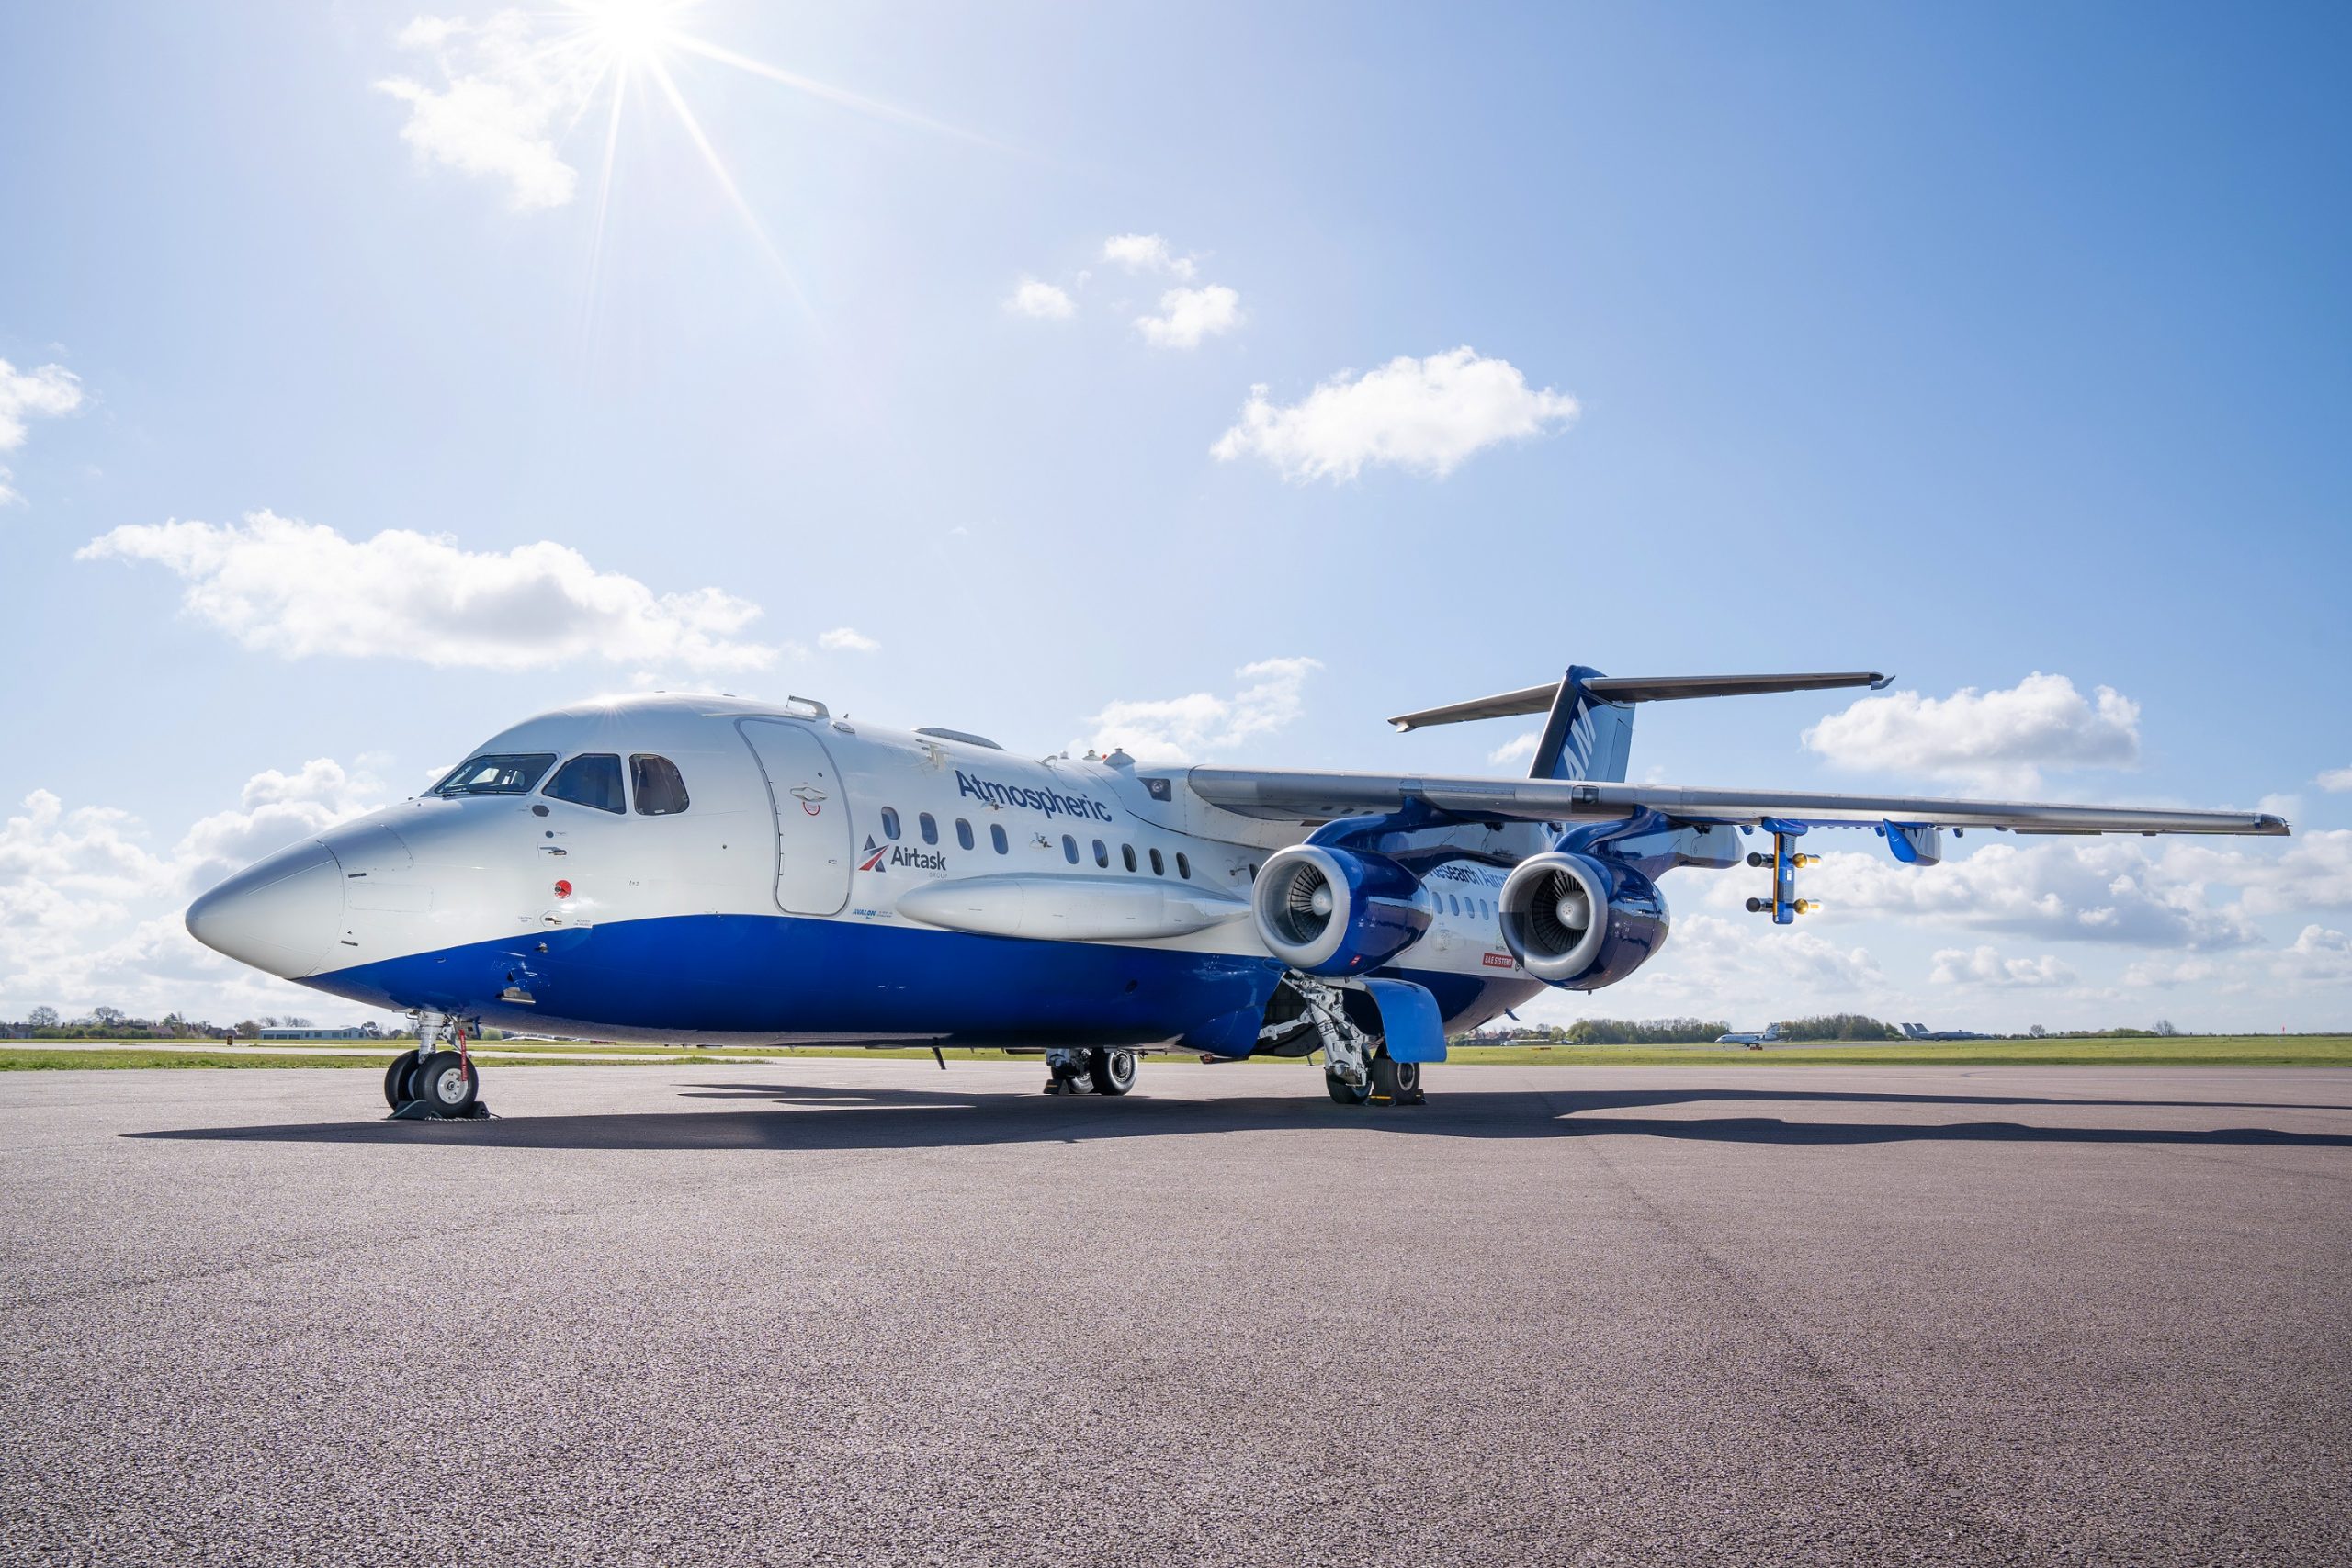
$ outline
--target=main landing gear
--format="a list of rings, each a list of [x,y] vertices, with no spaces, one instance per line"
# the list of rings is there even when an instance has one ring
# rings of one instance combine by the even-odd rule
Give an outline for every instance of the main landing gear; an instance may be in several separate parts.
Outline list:
[[[1327,1091],[1335,1104],[1403,1106],[1425,1104],[1419,1063],[1401,1063],[1389,1056],[1384,1037],[1360,1021],[1368,1016],[1376,1021],[1376,1007],[1362,989],[1331,984],[1294,970],[1284,979],[1302,1006],[1295,1018],[1269,1028],[1294,1035],[1302,1021],[1314,1030],[1324,1056]]]
[[[1137,1077],[1137,1053],[1127,1049],[1084,1049],[1058,1048],[1046,1052],[1050,1077],[1043,1091],[1050,1095],[1089,1093],[1111,1097],[1125,1096],[1135,1088]]]
[[[383,1089],[393,1120],[484,1119],[492,1113],[479,1096],[480,1072],[471,1061],[463,1023],[445,1014],[420,1011],[417,1016],[419,1047],[401,1054],[387,1068]]]

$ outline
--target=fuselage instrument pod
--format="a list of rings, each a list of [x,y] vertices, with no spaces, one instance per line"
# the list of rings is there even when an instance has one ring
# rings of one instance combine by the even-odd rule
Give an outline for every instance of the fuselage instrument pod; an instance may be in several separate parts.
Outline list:
[[[343,998],[416,1014],[421,1046],[388,1071],[385,1094],[398,1113],[469,1114],[480,1081],[465,1044],[469,1027],[651,1042],[992,1045],[1044,1051],[1055,1092],[1127,1093],[1140,1050],[1173,1049],[1216,1058],[1320,1055],[1334,1100],[1411,1102],[1451,1032],[1469,1031],[1550,987],[1589,992],[1625,978],[1658,954],[1669,925],[1657,878],[1669,868],[1754,866],[1770,876],[1748,908],[1785,925],[1813,906],[1796,895],[1807,834],[1839,829],[1875,835],[1904,865],[1935,864],[1946,832],[2284,834],[2287,823],[2265,814],[1675,787],[1625,783],[1633,718],[1645,702],[1887,684],[1876,672],[1614,679],[1578,665],[1558,682],[1396,717],[1398,729],[1527,714],[1549,716],[1526,779],[1139,764],[1124,756],[1025,760],[973,733],[849,722],[813,701],[639,694],[546,714],[498,734],[424,795],[351,821],[274,854],[197,899],[186,919],[198,940],[249,964]]]

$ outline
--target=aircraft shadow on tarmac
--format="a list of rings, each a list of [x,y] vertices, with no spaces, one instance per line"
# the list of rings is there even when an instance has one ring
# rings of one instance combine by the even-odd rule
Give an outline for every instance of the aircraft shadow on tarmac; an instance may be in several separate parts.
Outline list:
[[[124,1134],[135,1138],[272,1142],[460,1145],[503,1148],[630,1151],[761,1149],[831,1150],[942,1147],[1203,1134],[1266,1128],[1342,1129],[1462,1138],[1533,1138],[1633,1135],[1734,1144],[1803,1146],[1906,1143],[1972,1143],[2352,1149],[2352,1134],[2304,1134],[2263,1127],[2165,1128],[2036,1125],[2013,1122],[1795,1122],[1763,1115],[1697,1118],[1623,1114],[1645,1108],[1739,1100],[1834,1105],[2337,1111],[2334,1106],[1707,1088],[1572,1091],[1446,1091],[1413,1108],[1340,1107],[1318,1097],[1245,1095],[1210,1100],[1102,1099],[828,1086],[711,1084],[685,1088],[682,1097],[756,1102],[758,1108],[520,1116],[464,1122],[367,1121],[162,1130]]]

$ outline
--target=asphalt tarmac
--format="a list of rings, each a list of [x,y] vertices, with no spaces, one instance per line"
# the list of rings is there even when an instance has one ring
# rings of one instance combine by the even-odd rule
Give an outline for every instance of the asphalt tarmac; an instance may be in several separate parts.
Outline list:
[[[2331,1069],[1436,1067],[1425,1109],[1334,1107],[1313,1070],[1148,1063],[1132,1099],[1048,1099],[1027,1066],[801,1060],[741,1066],[491,1069],[489,1123],[379,1122],[375,1074],[329,1070],[13,1073],[0,1087],[0,1562],[296,1563],[2346,1563],[2352,1557],[2352,1073]]]

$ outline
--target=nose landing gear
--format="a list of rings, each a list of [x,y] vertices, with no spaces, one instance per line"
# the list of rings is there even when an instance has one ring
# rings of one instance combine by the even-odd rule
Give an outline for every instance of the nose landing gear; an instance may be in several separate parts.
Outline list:
[[[480,1074],[470,1058],[464,1023],[445,1014],[420,1011],[417,1016],[419,1047],[398,1055],[387,1069],[383,1089],[394,1120],[487,1119],[492,1112],[479,1096]]]

